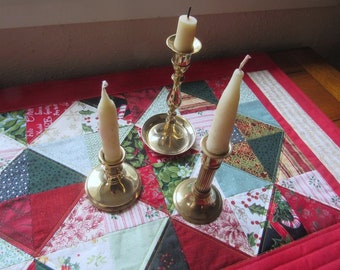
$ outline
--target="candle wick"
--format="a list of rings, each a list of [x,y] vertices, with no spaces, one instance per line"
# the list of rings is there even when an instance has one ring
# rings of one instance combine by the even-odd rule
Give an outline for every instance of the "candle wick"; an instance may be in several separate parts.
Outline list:
[[[242,70],[242,69],[245,65],[250,58],[251,60],[251,56],[250,55],[246,55],[242,62],[240,64],[239,69]]]
[[[103,80],[102,83],[102,90],[107,90],[105,89],[108,85],[108,84],[106,80]]]
[[[191,7],[189,7],[187,15],[188,20],[189,19],[191,10]]]

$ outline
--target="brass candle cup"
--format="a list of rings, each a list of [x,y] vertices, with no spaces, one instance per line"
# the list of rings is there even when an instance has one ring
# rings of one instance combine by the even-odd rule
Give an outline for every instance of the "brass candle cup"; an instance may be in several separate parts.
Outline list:
[[[187,221],[194,224],[207,224],[212,222],[218,218],[222,210],[223,203],[221,195],[217,188],[212,183],[215,173],[219,168],[224,158],[232,152],[232,145],[230,142],[228,152],[220,155],[215,155],[209,152],[206,147],[206,141],[208,136],[204,136],[201,141],[202,157],[201,167],[197,178],[192,178],[185,180],[178,185],[175,190],[173,196],[174,205],[179,214]]]
[[[126,209],[133,205],[139,197],[142,187],[140,178],[134,167],[124,162],[125,158],[125,151],[121,146],[122,155],[121,159],[114,163],[110,163],[106,161],[102,150],[100,150],[98,157],[100,164],[94,168],[86,180],[85,189],[87,196],[93,205],[99,209],[106,212],[115,213]]]
[[[171,77],[173,81],[173,86],[167,97],[168,113],[156,114],[146,121],[142,128],[142,136],[144,141],[148,147],[157,153],[167,155],[177,155],[183,153],[192,147],[195,141],[195,132],[189,121],[182,117],[177,115],[176,110],[180,105],[182,100],[181,93],[181,85],[184,80],[184,73],[189,69],[192,54],[199,52],[202,46],[201,42],[196,38],[194,39],[192,52],[187,53],[183,53],[176,50],[174,46],[174,42],[176,35],[172,35],[167,38],[166,43],[169,48],[174,52],[173,56],[171,60],[173,66],[174,72]]]

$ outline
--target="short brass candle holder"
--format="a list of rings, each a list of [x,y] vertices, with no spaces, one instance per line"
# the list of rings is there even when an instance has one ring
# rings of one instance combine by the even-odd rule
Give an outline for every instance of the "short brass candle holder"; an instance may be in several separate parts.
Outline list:
[[[202,164],[197,178],[192,178],[185,180],[178,185],[175,190],[173,196],[174,205],[179,214],[187,221],[194,224],[207,224],[212,222],[218,218],[222,210],[223,203],[221,195],[217,188],[212,183],[215,173],[219,168],[224,158],[231,153],[232,147],[230,142],[228,152],[220,155],[215,155],[209,152],[206,147],[206,141],[208,136],[204,136],[201,141],[202,155]]]
[[[188,53],[183,53],[176,50],[174,46],[174,42],[176,35],[172,35],[167,38],[166,43],[167,45],[174,53],[171,61],[173,66],[174,72],[171,77],[173,81],[173,86],[167,97],[167,104],[169,108],[169,112],[155,115],[146,121],[142,128],[142,136],[147,146],[158,154],[175,155],[183,153],[192,147],[195,141],[195,132],[189,121],[182,117],[177,115],[176,110],[180,105],[182,100],[181,93],[181,85],[184,80],[184,74],[189,68],[192,55],[200,51],[202,44],[197,38],[194,38],[192,51]]]
[[[102,150],[100,150],[98,158],[99,158],[100,164],[94,168],[88,177],[85,184],[85,189],[87,196],[93,205],[97,207],[97,208],[106,212],[115,213],[128,208],[134,204],[139,197],[142,187],[140,178],[134,167],[124,162],[125,158],[125,151],[121,146],[122,155],[121,159],[114,163],[110,163],[106,161]]]

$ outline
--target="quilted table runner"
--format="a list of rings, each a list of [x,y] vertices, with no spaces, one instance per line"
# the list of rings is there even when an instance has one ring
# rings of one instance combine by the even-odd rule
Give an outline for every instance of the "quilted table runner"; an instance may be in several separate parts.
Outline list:
[[[209,132],[217,103],[233,72],[244,57],[193,63],[182,86],[182,102],[178,113],[190,121],[196,131],[196,140],[192,149],[178,156],[168,156],[156,154],[146,146],[141,138],[141,126],[154,114],[167,112],[166,96],[171,87],[171,67],[141,70],[66,81],[47,82],[0,90],[0,269],[207,269],[238,268],[261,269],[333,266],[339,266],[340,231],[340,138],[338,129],[265,54],[254,54],[244,70],[245,74],[241,87],[241,98],[232,136],[233,152],[224,160],[212,181],[223,197],[223,211],[216,221],[205,225],[194,225],[184,220],[175,210],[172,197],[175,188],[182,180],[197,176],[200,165],[200,139]],[[105,213],[95,208],[86,197],[84,187],[86,178],[97,164],[101,141],[98,132],[98,105],[102,79],[109,83],[107,90],[117,107],[120,141],[126,152],[126,161],[138,170],[144,188],[139,199],[131,208],[116,214]]]

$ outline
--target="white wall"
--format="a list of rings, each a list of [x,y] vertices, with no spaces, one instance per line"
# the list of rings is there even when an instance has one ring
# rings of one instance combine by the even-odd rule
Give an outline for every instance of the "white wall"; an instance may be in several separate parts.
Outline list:
[[[131,69],[162,65],[170,65],[171,53],[165,44],[165,39],[176,31],[177,16],[167,17],[162,18],[97,21],[85,23],[75,23],[42,25],[36,24],[24,27],[15,25],[0,28],[0,88],[2,88],[44,80],[73,78]],[[309,46],[335,65],[340,64],[340,5],[313,8],[282,9],[259,11],[231,12],[197,15],[193,12],[199,21],[197,36],[201,41],[203,45],[201,52],[194,56],[192,61],[216,57],[226,57],[256,51],[270,51]],[[15,2],[20,0],[11,0]]]
[[[186,12],[189,6],[193,6],[193,11],[195,15],[202,15],[257,11],[272,10],[335,6],[339,4],[340,0],[238,0],[174,0],[170,1],[154,0],[143,0],[139,1],[133,0],[48,0],[0,0],[0,28],[8,28],[33,26],[54,25],[77,23],[145,19],[149,19],[173,17]]]

